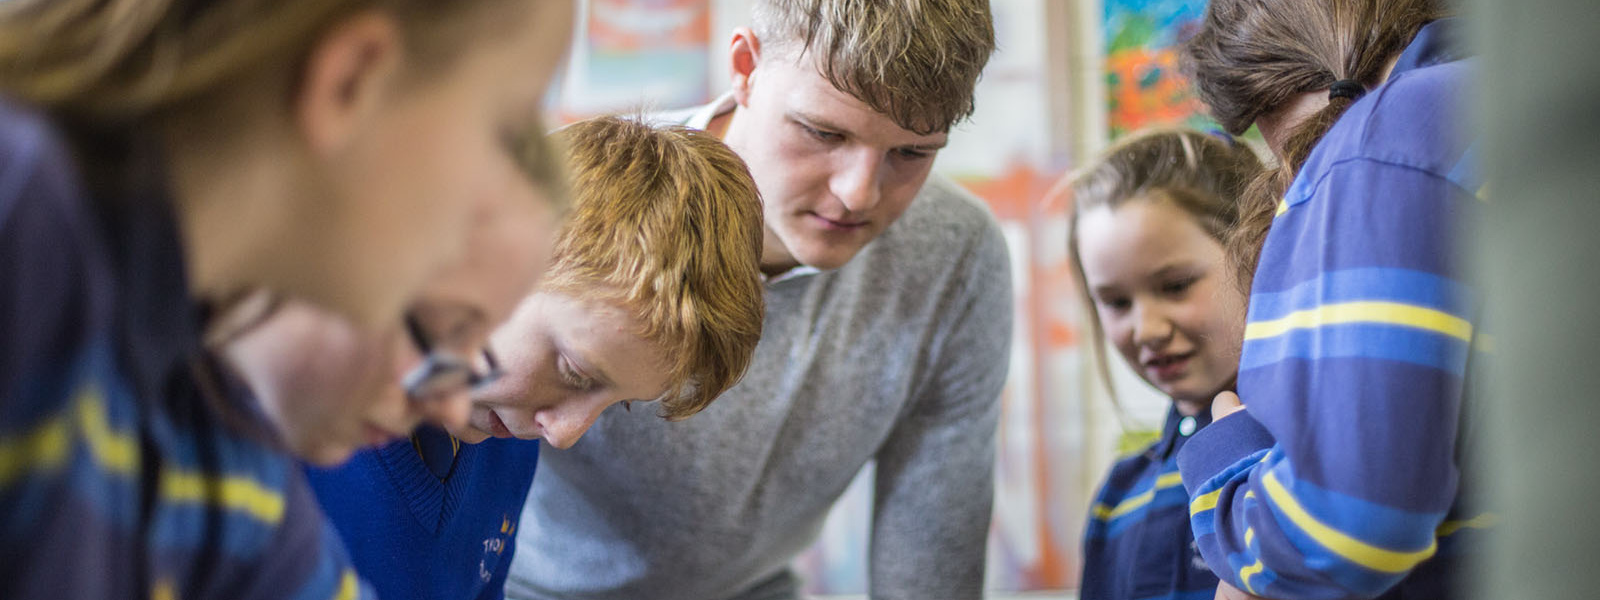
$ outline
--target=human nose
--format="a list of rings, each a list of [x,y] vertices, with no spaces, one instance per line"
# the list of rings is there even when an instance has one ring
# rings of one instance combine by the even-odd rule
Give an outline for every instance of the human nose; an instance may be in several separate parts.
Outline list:
[[[836,172],[831,181],[831,191],[850,212],[855,213],[868,211],[877,205],[881,197],[880,190],[880,178],[885,157],[870,149],[863,149],[849,155],[847,159],[848,163]]]
[[[1173,333],[1173,326],[1161,308],[1153,303],[1142,302],[1135,305],[1137,316],[1135,320],[1134,343],[1145,346],[1156,346],[1170,339]]]
[[[593,424],[609,403],[597,400],[569,402],[552,410],[541,411],[536,417],[536,422],[540,425],[545,443],[560,449],[570,448]]]

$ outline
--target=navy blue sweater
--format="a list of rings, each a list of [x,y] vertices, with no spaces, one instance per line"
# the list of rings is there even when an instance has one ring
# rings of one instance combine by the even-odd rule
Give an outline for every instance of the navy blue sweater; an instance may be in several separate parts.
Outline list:
[[[1212,600],[1219,582],[1197,551],[1188,518],[1188,496],[1179,475],[1176,457],[1189,438],[1210,423],[1209,410],[1194,416],[1182,416],[1174,406],[1169,411],[1160,440],[1138,454],[1117,461],[1094,500],[1084,537],[1084,560],[1079,596],[1083,600]]]
[[[511,564],[518,521],[537,463],[539,442],[510,439],[490,439],[478,444],[460,444],[453,468],[443,481],[431,472],[410,440],[358,452],[348,463],[332,469],[307,468],[307,474],[320,502],[350,549],[358,572],[387,600],[485,600],[503,598],[505,578]]]

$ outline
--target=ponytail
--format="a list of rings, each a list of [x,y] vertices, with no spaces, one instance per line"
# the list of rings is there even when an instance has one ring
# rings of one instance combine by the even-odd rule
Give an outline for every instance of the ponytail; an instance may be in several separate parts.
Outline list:
[[[1356,99],[1343,96],[1332,97],[1325,107],[1306,118],[1284,141],[1281,162],[1277,168],[1263,171],[1247,185],[1241,198],[1238,218],[1225,238],[1224,247],[1237,275],[1237,280],[1243,291],[1248,295],[1264,241],[1287,190],[1315,147]]]
[[[1200,97],[1226,131],[1238,135],[1260,118],[1303,94],[1327,90],[1341,83],[1326,107],[1309,117],[1285,138],[1280,167],[1253,180],[1245,194],[1238,221],[1226,244],[1242,285],[1248,290],[1264,239],[1284,193],[1315,146],[1354,101],[1356,85],[1369,88],[1379,84],[1390,59],[1402,51],[1424,24],[1447,15],[1445,0],[1213,0],[1207,7],[1202,28],[1186,45],[1183,63]]]

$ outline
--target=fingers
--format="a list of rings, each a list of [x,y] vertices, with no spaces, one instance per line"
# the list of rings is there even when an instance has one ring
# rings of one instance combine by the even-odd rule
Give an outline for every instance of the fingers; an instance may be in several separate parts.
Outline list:
[[[1245,408],[1240,399],[1234,392],[1228,391],[1224,391],[1215,398],[1211,406],[1213,421],[1217,421],[1227,416],[1244,409]]]
[[[1252,595],[1237,589],[1224,582],[1219,584],[1215,598],[1217,600],[1265,600],[1260,597]]]

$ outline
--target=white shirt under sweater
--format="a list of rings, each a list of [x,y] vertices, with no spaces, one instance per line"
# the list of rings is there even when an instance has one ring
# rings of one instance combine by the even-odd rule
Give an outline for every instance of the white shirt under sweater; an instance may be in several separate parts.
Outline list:
[[[1006,377],[1012,322],[1012,292],[1007,247],[993,218],[981,202],[944,177],[931,176],[903,216],[841,269],[823,272],[803,267],[767,281],[765,329],[745,378],[705,411],[684,422],[668,423],[649,410],[609,409],[572,449],[543,451],[517,535],[518,547],[506,590],[508,599],[756,600],[797,598],[799,584],[788,564],[815,539],[831,506],[868,460],[877,462],[869,574],[873,599],[927,600],[980,598],[993,491],[993,468],[1000,393]],[[700,127],[734,105],[728,96],[706,107],[659,118]]]

